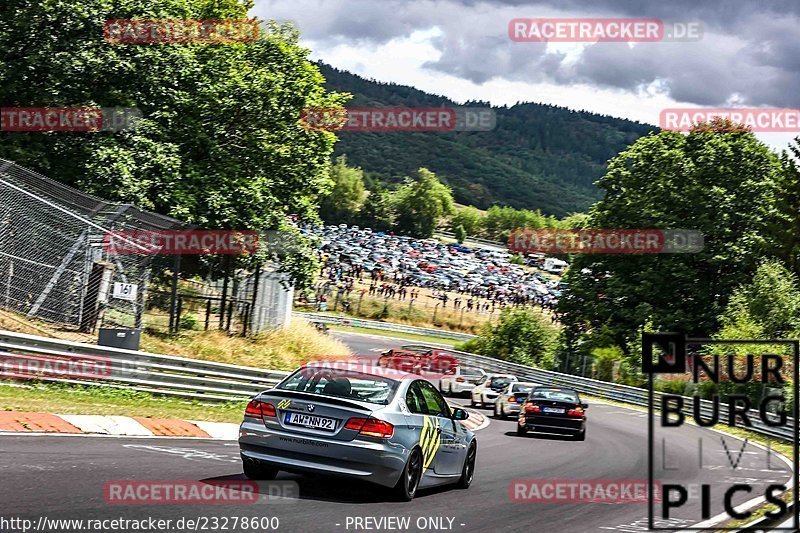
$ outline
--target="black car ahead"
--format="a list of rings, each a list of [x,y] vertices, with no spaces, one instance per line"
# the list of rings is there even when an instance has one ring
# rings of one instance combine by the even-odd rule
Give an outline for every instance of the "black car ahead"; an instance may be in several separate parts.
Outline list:
[[[517,428],[517,435],[524,435],[529,431],[572,436],[576,440],[585,441],[586,431],[586,411],[589,405],[582,402],[577,391],[559,387],[535,387],[530,392],[520,412]]]

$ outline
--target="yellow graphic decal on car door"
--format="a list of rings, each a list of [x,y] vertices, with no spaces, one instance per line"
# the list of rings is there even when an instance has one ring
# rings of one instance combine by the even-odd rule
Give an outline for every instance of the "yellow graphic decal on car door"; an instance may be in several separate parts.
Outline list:
[[[441,444],[441,432],[436,430],[440,428],[438,419],[433,417],[423,416],[423,426],[420,441],[420,445],[422,449],[423,461],[423,472],[428,469],[434,458]]]

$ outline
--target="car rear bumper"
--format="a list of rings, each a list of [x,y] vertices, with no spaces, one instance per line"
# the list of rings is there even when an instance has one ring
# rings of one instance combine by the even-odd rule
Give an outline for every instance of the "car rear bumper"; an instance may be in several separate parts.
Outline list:
[[[256,423],[244,422],[240,429],[239,446],[243,460],[251,459],[290,472],[323,474],[361,479],[387,487],[393,487],[399,479],[407,460],[408,452],[405,447],[389,442],[374,442],[361,440],[345,441],[298,435],[268,428]]]
[[[524,418],[524,423],[526,428],[531,431],[536,431],[548,433],[565,434],[576,434],[585,430],[585,419],[545,416],[531,416],[529,415]]]
[[[468,383],[464,383],[452,382],[452,389],[453,393],[458,393],[471,392],[474,388],[476,384]]]

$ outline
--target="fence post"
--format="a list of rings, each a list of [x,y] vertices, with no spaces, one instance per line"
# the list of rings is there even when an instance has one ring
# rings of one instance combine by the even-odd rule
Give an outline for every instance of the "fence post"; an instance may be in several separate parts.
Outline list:
[[[227,315],[227,319],[226,328],[225,326],[226,331],[230,332],[231,327],[231,323],[233,311],[234,302],[232,301],[228,304]]]
[[[208,331],[209,328],[210,318],[212,308],[211,299],[207,299],[206,307],[205,326],[205,331]]]
[[[231,267],[231,255],[226,255],[223,261],[223,273],[224,277],[223,282],[223,286],[220,309],[219,329],[223,329],[225,326],[225,315],[226,311],[227,297]]]
[[[248,309],[248,314],[245,327],[245,332],[249,324],[251,330],[254,328],[252,323],[256,315],[255,311],[256,309],[261,272],[261,266],[260,262],[256,264],[256,268],[253,279],[253,290],[251,303]]]
[[[178,288],[180,269],[180,264],[181,258],[180,254],[176,254],[174,257],[172,283],[170,301],[170,308],[169,331],[170,334],[177,331],[176,324],[176,317],[178,294]]]
[[[174,327],[174,333],[178,333],[180,326],[180,320],[182,312],[183,302],[183,298],[179,296],[177,306],[176,317]]]

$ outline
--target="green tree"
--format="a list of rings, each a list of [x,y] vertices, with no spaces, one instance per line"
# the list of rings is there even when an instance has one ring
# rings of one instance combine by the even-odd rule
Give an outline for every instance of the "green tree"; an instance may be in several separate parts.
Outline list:
[[[607,174],[598,183],[606,195],[591,209],[589,226],[599,228],[653,228],[698,230],[705,236],[705,247],[699,254],[590,255],[576,256],[565,280],[571,285],[559,302],[565,326],[571,329],[573,337],[608,325],[614,335],[614,344],[621,346],[650,319],[655,330],[676,330],[706,336],[717,329],[719,317],[734,289],[751,278],[770,243],[768,221],[775,209],[775,198],[782,170],[778,157],[750,133],[717,133],[713,131],[695,131],[687,135],[665,132],[643,138],[610,162]]]
[[[396,215],[393,204],[392,193],[383,188],[378,184],[371,190],[367,191],[366,198],[360,212],[359,223],[362,227],[370,227],[376,231],[389,231],[394,228]]]
[[[789,152],[784,152],[781,159],[783,170],[778,191],[777,212],[772,223],[775,236],[776,255],[781,258],[791,271],[800,276],[800,167],[797,162],[800,158],[800,137],[797,137],[789,148]]]
[[[487,238],[507,242],[510,232],[518,229],[543,229],[551,226],[551,222],[539,210],[516,209],[509,207],[493,206],[488,209],[486,216],[483,220],[483,226],[484,234]]]
[[[734,335],[741,335],[737,338],[784,338],[800,332],[800,287],[796,276],[792,273],[780,262],[772,260],[760,264],[751,282],[744,284],[735,290],[725,311],[720,319],[723,338],[734,338]]]
[[[0,99],[5,107],[67,106],[132,107],[140,110],[144,118],[135,129],[121,132],[70,133],[4,133],[0,139],[0,156],[111,200],[133,203],[208,229],[274,230],[280,227],[287,214],[295,214],[309,221],[316,220],[320,193],[329,189],[328,163],[336,137],[332,132],[305,129],[300,120],[304,108],[341,106],[346,96],[326,92],[319,68],[308,59],[309,51],[298,45],[298,33],[290,26],[273,24],[255,42],[220,45],[175,44],[153,45],[110,44],[103,39],[103,24],[110,19],[212,19],[245,18],[253,3],[247,0],[162,0],[153,3],[128,0],[8,0],[0,4],[0,47],[5,52],[0,62]],[[296,279],[307,277],[304,262],[295,262],[291,272]]]
[[[450,221],[450,227],[455,233],[455,227],[462,226],[467,235],[475,236],[480,228],[483,218],[479,210],[472,206],[467,206],[462,208],[458,208],[451,218]]]
[[[463,348],[480,354],[514,362],[548,368],[552,368],[552,358],[556,331],[554,327],[547,323],[540,313],[526,309],[516,309],[506,308],[501,313],[500,318],[497,324],[487,323],[479,337],[465,344]]]
[[[333,186],[329,194],[322,199],[320,206],[320,215],[327,223],[334,224],[344,223],[351,224],[357,221],[365,199],[365,190],[363,173],[361,169],[347,166],[346,156],[338,156],[335,163],[331,165],[330,176],[333,181]]]
[[[424,168],[420,168],[415,179],[408,179],[394,192],[395,210],[397,214],[396,223],[396,228],[398,232],[420,238],[427,238],[431,237],[442,218],[453,213],[454,209],[454,204],[451,191],[448,187],[440,182],[434,173]]]
[[[459,244],[463,244],[467,236],[467,233],[463,225],[460,224],[454,228],[454,232],[456,240]]]

